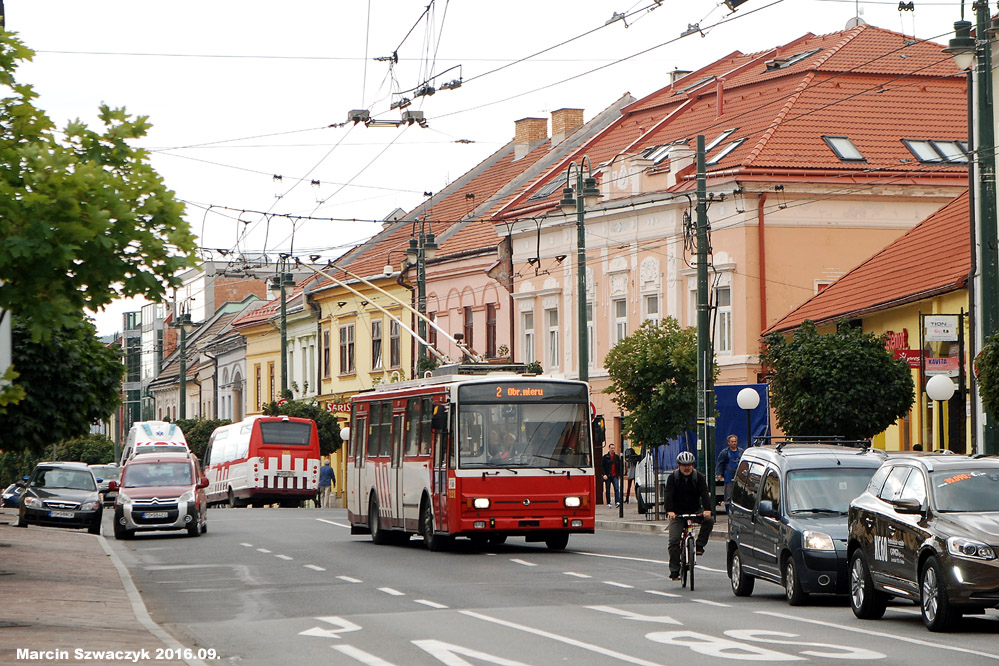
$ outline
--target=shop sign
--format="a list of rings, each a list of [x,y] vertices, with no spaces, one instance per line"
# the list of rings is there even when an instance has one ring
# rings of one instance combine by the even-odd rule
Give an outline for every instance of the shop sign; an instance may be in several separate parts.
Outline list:
[[[959,315],[929,315],[924,317],[925,340],[929,342],[936,341],[957,341],[958,337]]]
[[[910,368],[917,369],[920,367],[921,356],[919,350],[903,349],[893,349],[893,358],[905,358]]]
[[[930,376],[940,374],[950,377],[957,377],[959,373],[958,357],[927,357],[925,360],[925,375]]]

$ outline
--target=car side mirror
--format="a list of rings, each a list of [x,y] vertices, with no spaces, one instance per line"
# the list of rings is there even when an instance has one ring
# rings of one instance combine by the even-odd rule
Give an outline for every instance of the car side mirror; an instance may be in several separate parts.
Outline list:
[[[768,500],[762,500],[759,504],[758,512],[760,516],[772,518],[776,518],[777,516],[772,501]]]
[[[901,514],[912,515],[923,514],[922,502],[914,499],[899,499],[891,502],[896,512]]]
[[[202,476],[198,484],[198,488],[205,488],[209,486],[209,481],[206,477]]]
[[[108,482],[108,491],[117,491],[119,486],[117,481],[112,480]]]

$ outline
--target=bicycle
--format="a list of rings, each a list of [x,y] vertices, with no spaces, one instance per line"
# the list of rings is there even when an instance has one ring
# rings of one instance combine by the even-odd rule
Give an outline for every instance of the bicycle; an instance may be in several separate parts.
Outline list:
[[[685,521],[684,527],[680,541],[680,579],[682,587],[686,587],[689,575],[690,590],[694,592],[694,570],[696,562],[696,546],[693,525],[703,519],[703,514],[677,514],[676,519]]]

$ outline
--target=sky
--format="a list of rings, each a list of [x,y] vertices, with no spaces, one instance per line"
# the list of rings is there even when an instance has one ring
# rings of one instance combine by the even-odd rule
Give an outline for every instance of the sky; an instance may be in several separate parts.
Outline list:
[[[915,11],[899,11],[897,0],[747,0],[734,12],[711,0],[600,0],[483,2],[479,0],[284,0],[170,0],[5,0],[6,27],[37,52],[34,60],[19,67],[17,80],[35,86],[39,105],[60,127],[77,118],[96,128],[100,103],[150,117],[153,128],[138,145],[148,150],[152,164],[186,207],[186,218],[198,240],[202,258],[225,262],[237,254],[334,258],[379,230],[379,222],[397,209],[409,210],[512,140],[516,119],[548,116],[559,108],[583,108],[586,122],[627,92],[639,99],[667,85],[671,70],[693,70],[738,50],[747,54],[783,44],[808,33],[821,34],[842,30],[856,14],[870,24],[945,45],[962,13],[962,0],[915,1]],[[350,110],[367,109],[373,119],[399,120],[401,111],[390,106],[404,96],[425,116],[428,126],[372,127],[347,122]],[[101,336],[121,330],[121,312],[138,309],[141,301],[119,301],[93,316]],[[428,83],[438,91],[416,97],[412,91]],[[442,84],[457,80],[462,86],[443,90]],[[973,21],[970,1],[963,12]]]

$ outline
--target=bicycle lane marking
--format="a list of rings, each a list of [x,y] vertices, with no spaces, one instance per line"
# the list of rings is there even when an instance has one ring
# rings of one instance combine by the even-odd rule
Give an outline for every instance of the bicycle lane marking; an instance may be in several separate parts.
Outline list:
[[[668,566],[668,561],[648,558],[615,555],[583,551],[572,551],[573,554],[602,558],[649,563]],[[728,575],[727,571],[706,566],[699,563],[695,563],[696,570]]]
[[[922,639],[900,636],[888,633],[833,623],[821,620],[809,619],[798,616],[768,611],[753,611],[754,613],[773,617],[818,625],[881,638],[888,638],[917,645],[953,651],[971,655],[987,657],[999,661],[999,654],[988,653],[961,647],[936,643]]]

